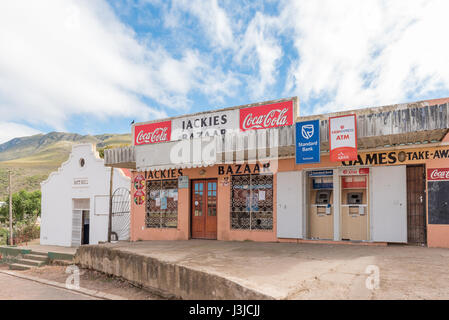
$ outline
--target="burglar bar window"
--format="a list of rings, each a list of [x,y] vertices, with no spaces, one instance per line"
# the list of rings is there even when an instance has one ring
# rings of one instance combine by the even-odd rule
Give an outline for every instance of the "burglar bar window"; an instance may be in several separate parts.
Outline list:
[[[178,179],[172,180],[148,180],[147,183],[146,208],[146,228],[177,228],[178,208]]]
[[[254,175],[240,175],[232,176],[231,205],[231,229],[264,230],[273,230],[273,174],[256,174]]]

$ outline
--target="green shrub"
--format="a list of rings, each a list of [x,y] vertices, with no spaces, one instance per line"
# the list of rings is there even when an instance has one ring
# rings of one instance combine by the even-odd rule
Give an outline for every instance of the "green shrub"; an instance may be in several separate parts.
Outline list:
[[[9,234],[8,230],[4,228],[0,228],[0,245],[5,245],[7,244],[8,234]]]

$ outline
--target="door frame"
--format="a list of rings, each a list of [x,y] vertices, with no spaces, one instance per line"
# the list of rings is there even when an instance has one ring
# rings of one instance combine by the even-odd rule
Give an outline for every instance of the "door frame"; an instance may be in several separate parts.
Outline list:
[[[426,174],[427,170],[426,164],[423,163],[419,164],[410,164],[406,165],[407,175],[406,176],[407,201],[407,206],[409,206],[408,199],[408,169],[410,167],[421,167],[423,171],[423,202],[422,200],[424,215],[424,243],[417,243],[409,242],[408,236],[409,230],[409,226],[408,222],[409,218],[409,208],[407,207],[407,240],[407,244],[414,245],[421,245],[427,247],[428,245],[428,208],[428,197],[427,193],[428,183]]]
[[[189,240],[192,239],[198,239],[192,237],[192,216],[193,212],[192,207],[192,196],[194,189],[194,183],[198,181],[206,181],[204,182],[211,181],[216,181],[217,185],[217,197],[216,202],[217,210],[216,214],[217,214],[216,218],[217,222],[217,238],[215,239],[205,239],[197,238],[200,240],[217,240],[218,236],[218,178],[199,178],[195,179],[191,179],[189,182]]]

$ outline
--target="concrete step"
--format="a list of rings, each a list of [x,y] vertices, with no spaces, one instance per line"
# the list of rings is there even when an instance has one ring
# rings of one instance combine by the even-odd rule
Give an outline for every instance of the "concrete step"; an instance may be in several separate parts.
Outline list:
[[[32,250],[30,253],[30,254],[43,256],[48,257],[48,253],[47,252],[43,252],[35,251]]]
[[[26,259],[33,260],[42,261],[46,262],[48,259],[48,257],[47,256],[32,254],[26,254],[22,256]]]
[[[45,264],[45,262],[41,261],[34,260],[28,259],[20,259],[16,262],[19,264],[26,265],[30,266],[37,267],[41,266]]]
[[[10,270],[27,270],[31,268],[32,267],[28,265],[24,265],[19,263],[12,263],[14,264],[10,264],[9,267]]]

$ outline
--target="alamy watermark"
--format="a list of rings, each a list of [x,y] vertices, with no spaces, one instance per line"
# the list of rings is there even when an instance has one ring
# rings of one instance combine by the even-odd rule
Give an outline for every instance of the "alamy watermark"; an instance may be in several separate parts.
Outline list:
[[[80,272],[79,268],[75,265],[71,265],[66,268],[66,269],[65,273],[69,274],[69,275],[66,280],[65,284],[67,289],[72,290],[76,290],[80,289]]]

